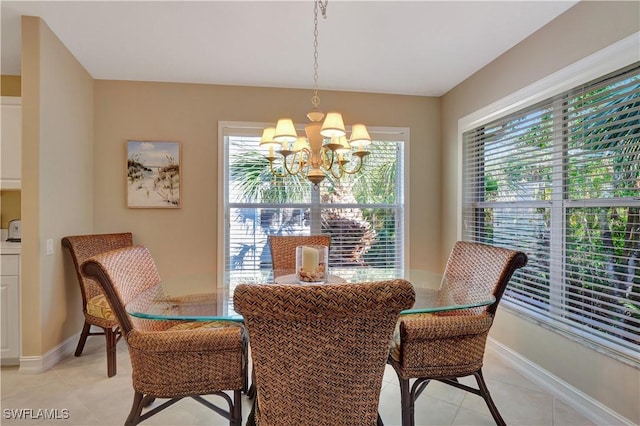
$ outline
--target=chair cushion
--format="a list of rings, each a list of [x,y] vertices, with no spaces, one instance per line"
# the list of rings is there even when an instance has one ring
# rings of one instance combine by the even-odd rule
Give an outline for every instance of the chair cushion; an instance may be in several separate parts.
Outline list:
[[[242,327],[242,324],[237,322],[231,321],[185,321],[177,324],[167,329],[172,331],[181,330],[189,330],[201,328],[211,329],[212,328],[238,327]]]
[[[86,308],[89,315],[111,321],[115,321],[115,317],[107,300],[104,295],[98,295],[93,297],[88,300]]]

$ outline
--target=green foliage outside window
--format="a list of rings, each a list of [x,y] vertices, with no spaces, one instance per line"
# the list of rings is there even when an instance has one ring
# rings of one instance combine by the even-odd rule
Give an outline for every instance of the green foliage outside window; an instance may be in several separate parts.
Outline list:
[[[507,297],[528,305],[539,312],[554,311],[581,329],[588,329],[600,336],[610,336],[640,348],[640,199],[640,75],[637,70],[633,75],[556,98],[531,107],[509,120],[490,123],[468,135],[472,152],[481,152],[475,165],[476,179],[483,183],[475,191],[474,235],[477,240],[500,245],[515,246],[528,252],[530,260],[525,272],[519,272],[507,290]],[[552,254],[552,233],[562,232],[556,251]],[[556,295],[561,295],[563,306],[553,306]],[[554,264],[563,273],[554,276]]]
[[[372,265],[380,267],[394,267],[398,261],[397,254],[398,236],[396,226],[397,219],[398,187],[397,181],[398,159],[397,142],[375,142],[367,148],[372,152],[365,159],[365,164],[361,171],[353,175],[345,175],[338,179],[329,174],[316,190],[303,175],[279,177],[271,172],[269,162],[258,148],[258,138],[245,138],[231,143],[229,158],[229,174],[232,190],[229,198],[231,202],[260,204],[259,213],[251,210],[241,210],[236,220],[249,223],[255,214],[260,214],[259,222],[263,235],[283,235],[303,232],[301,227],[309,232],[310,208],[315,202],[322,208],[321,232],[332,235],[331,264],[336,265]],[[265,251],[266,241],[262,241],[254,250]],[[268,267],[267,252],[261,259],[262,267]],[[276,165],[276,172],[281,174],[285,171]],[[365,208],[369,204],[377,204],[377,208]],[[240,246],[237,250],[247,252],[246,247]],[[289,206],[296,205],[310,205],[303,208]],[[242,261],[238,258],[235,265],[241,265]]]

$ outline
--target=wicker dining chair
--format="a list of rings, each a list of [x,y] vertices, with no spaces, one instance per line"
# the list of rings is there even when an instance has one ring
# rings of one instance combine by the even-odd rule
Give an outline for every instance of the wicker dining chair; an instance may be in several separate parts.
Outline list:
[[[85,261],[82,267],[83,273],[95,279],[101,286],[128,345],[131,362],[134,393],[133,405],[124,425],[136,425],[185,397],[190,397],[229,420],[231,426],[240,426],[242,420],[241,393],[245,385],[245,357],[246,341],[243,327],[237,323],[219,321],[208,327],[190,322],[147,320],[138,321],[128,315],[125,309],[126,304],[134,298],[147,292],[154,293],[151,288],[159,285],[160,279],[156,266],[148,250],[142,246],[132,246],[99,254]],[[221,408],[201,395],[218,395],[226,401],[228,408]],[[143,413],[143,408],[147,407],[157,398],[169,399]],[[226,391],[234,393],[232,399]]]
[[[486,340],[501,298],[511,277],[517,269],[525,266],[528,260],[525,253],[478,243],[458,241],[455,245],[448,259],[445,271],[445,283],[450,286],[454,298],[457,291],[464,292],[475,291],[495,295],[495,302],[485,308],[475,308],[439,314],[411,314],[401,316],[388,361],[396,371],[400,383],[401,397],[402,426],[415,425],[415,401],[431,380],[436,380],[483,397],[496,423],[501,425],[505,423],[491,397],[482,373],[482,369]],[[477,388],[460,383],[457,378],[475,376]],[[410,379],[415,380],[410,387]]]
[[[133,242],[132,233],[118,233],[83,235],[69,236],[62,238],[62,245],[68,249],[72,259],[80,289],[82,298],[82,310],[85,318],[83,328],[75,352],[76,358],[82,354],[88,336],[104,335],[106,339],[107,365],[107,375],[112,378],[117,372],[116,346],[121,337],[117,322],[99,285],[95,280],[83,274],[80,267],[85,260],[97,254],[114,249],[131,246]],[[101,331],[91,331],[92,326],[99,327]]]
[[[331,237],[327,234],[320,234],[318,235],[295,236],[287,235],[288,236],[272,235],[268,236],[274,274],[274,278],[284,275],[296,273],[296,246],[320,245],[330,247]]]
[[[410,283],[402,279],[369,283],[304,285],[266,284],[240,284],[234,292],[234,309],[243,315],[251,344],[257,394],[247,425],[275,426],[282,425],[347,425],[352,426],[382,424],[378,414],[379,397],[389,345],[400,310],[411,308],[415,299],[415,293]]]

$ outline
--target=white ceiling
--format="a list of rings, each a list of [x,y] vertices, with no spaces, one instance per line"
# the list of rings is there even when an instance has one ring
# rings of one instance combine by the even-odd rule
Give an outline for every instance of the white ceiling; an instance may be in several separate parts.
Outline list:
[[[1,0],[1,73],[11,75],[20,75],[20,15],[40,16],[95,79],[183,82],[275,87],[313,88],[313,1],[11,1]],[[331,0],[328,5],[326,19],[319,18],[319,89],[435,96],[442,95],[481,68],[574,5],[576,1],[351,1]]]

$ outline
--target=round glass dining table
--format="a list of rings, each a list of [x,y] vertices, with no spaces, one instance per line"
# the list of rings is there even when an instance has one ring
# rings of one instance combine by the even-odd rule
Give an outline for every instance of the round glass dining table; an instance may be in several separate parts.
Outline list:
[[[313,284],[299,283],[294,274],[275,274],[271,271],[253,271],[233,274],[229,287],[217,287],[215,274],[196,275],[179,277],[166,280],[139,295],[125,306],[128,313],[135,317],[148,319],[204,321],[221,320],[242,321],[242,316],[234,311],[233,302],[233,291],[238,284],[256,284],[273,283],[289,285],[318,285],[335,284],[348,285],[352,283],[380,281],[402,277],[411,283],[417,296],[413,308],[402,311],[401,315],[416,313],[428,313],[448,311],[486,306],[494,302],[495,298],[491,293],[475,288],[468,283],[460,280],[445,279],[442,274],[416,269],[402,270],[358,267],[356,268],[332,268],[326,284]]]

